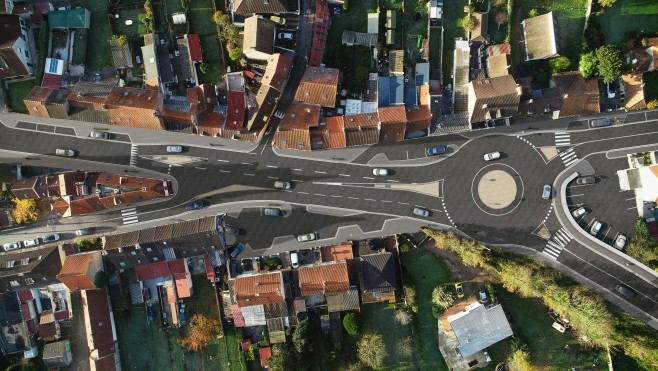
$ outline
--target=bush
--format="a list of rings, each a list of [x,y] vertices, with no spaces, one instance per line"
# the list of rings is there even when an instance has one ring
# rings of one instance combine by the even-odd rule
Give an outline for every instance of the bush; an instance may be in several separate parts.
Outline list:
[[[553,74],[567,70],[570,68],[571,62],[568,57],[563,56],[558,57],[549,59],[549,63],[551,70]]]
[[[96,288],[102,288],[106,287],[107,283],[107,276],[105,272],[101,270],[96,273],[94,277],[93,283]]]
[[[658,107],[658,99],[653,99],[647,103],[647,109],[654,109]]]
[[[405,302],[408,308],[409,307],[412,311],[412,312],[417,313],[418,311],[418,307],[416,303],[416,294],[415,289],[411,286],[405,286],[404,288],[405,298]]]
[[[295,351],[300,355],[305,354],[308,350],[309,343],[308,342],[310,336],[312,332],[312,328],[308,319],[299,322],[297,327],[294,332],[292,338],[292,343]]]
[[[580,59],[580,70],[584,78],[587,79],[591,78],[595,74],[597,73],[597,60],[594,52],[589,52],[582,55]]]
[[[402,325],[406,326],[407,325],[411,323],[412,319],[412,315],[407,311],[403,309],[400,309],[395,311],[395,320]]]
[[[382,368],[385,360],[388,355],[383,339],[383,335],[376,333],[369,333],[362,336],[357,345],[357,354],[360,361],[366,365],[374,369]]]
[[[451,292],[447,290],[445,286],[438,286],[433,289],[431,299],[433,304],[439,308],[444,310],[450,307],[454,304],[455,299]]]
[[[358,333],[358,327],[356,315],[355,313],[348,313],[343,319],[343,326],[345,330],[348,334],[352,336],[356,336]]]

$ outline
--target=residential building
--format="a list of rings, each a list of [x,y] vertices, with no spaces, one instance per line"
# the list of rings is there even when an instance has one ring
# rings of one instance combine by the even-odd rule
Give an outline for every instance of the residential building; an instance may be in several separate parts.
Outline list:
[[[87,336],[87,341],[90,352],[89,361],[91,370],[108,371],[121,370],[115,325],[113,315],[107,294],[106,288],[92,290],[83,290],[82,293],[83,314]]]
[[[274,135],[273,145],[279,148],[287,149],[308,150],[314,149],[311,140],[311,131],[319,128],[320,112],[320,106],[316,104],[292,103],[281,120]]]
[[[0,294],[0,349],[4,355],[12,354],[22,352],[26,358],[32,358],[38,355],[37,347],[32,332],[31,334],[24,319],[25,316],[30,317],[29,308],[22,306],[17,293],[13,291],[6,293]],[[28,312],[23,311],[28,310]]]
[[[337,245],[325,246],[321,247],[322,262],[345,261],[353,259],[353,247],[351,242],[348,242]]]
[[[115,68],[133,68],[133,63],[131,43],[128,41],[116,39],[109,40],[113,60]]]
[[[375,144],[379,142],[380,134],[380,122],[378,112],[372,113],[365,113],[347,116],[344,116],[343,122],[345,130],[346,144],[349,148],[351,146],[370,145]]]
[[[468,86],[468,104],[469,122],[473,128],[478,123],[487,122],[492,120],[508,118],[518,113],[521,93],[521,89],[511,75],[498,77],[489,79],[481,79],[470,82]]]
[[[257,60],[268,60],[274,51],[275,23],[269,19],[264,18],[260,16],[253,15],[253,16],[246,18],[244,22],[244,38],[242,46],[243,53],[248,59]]]
[[[229,281],[229,288],[233,320],[236,327],[266,326],[269,319],[283,318],[288,316],[288,312],[287,305],[285,301],[286,294],[281,271],[266,273],[240,276]]]
[[[266,85],[275,89],[280,93],[282,93],[286,85],[292,66],[292,58],[287,55],[279,53],[271,54],[267,59],[267,65],[261,80],[261,85]]]
[[[448,309],[440,318],[438,322],[439,332],[439,348],[450,370],[469,370],[479,367],[484,367],[489,361],[484,353],[486,348],[514,334],[502,308],[499,304],[486,306],[473,297]]]
[[[379,119],[381,124],[380,127],[380,133],[379,142],[382,143],[396,142],[404,140],[407,124],[408,122],[404,105],[396,105],[398,106],[380,107],[378,110]]]
[[[524,52],[526,61],[544,59],[559,56],[557,40],[557,29],[556,22],[551,11],[549,13],[526,19],[521,22],[523,37]]]
[[[85,8],[77,8],[60,10],[53,10],[48,13],[48,24],[49,28],[74,29],[89,29],[90,25],[90,16],[91,12]]]
[[[377,34],[357,32],[353,31],[349,31],[345,30],[342,35],[342,44],[349,46],[359,45],[360,46],[372,47],[376,45],[377,41]]]
[[[57,277],[62,283],[66,285],[69,291],[84,290],[91,290],[96,288],[94,281],[95,277],[98,272],[103,270],[102,256],[100,251],[90,252],[70,255],[65,258],[62,268]]]
[[[233,0],[231,3],[231,12],[242,15],[259,14],[276,14],[289,12],[287,4],[285,0]]]
[[[313,29],[312,41],[308,65],[311,66],[318,67],[322,64],[324,53],[326,49],[327,37],[330,24],[330,15],[327,1],[321,0],[316,0],[315,7],[315,15]]]
[[[643,73],[639,73],[627,73],[622,76],[625,106],[626,109],[631,110],[645,109],[646,105],[644,93],[644,88]]]
[[[488,24],[489,12],[474,12],[470,14],[474,21],[474,28],[469,31],[469,40],[476,41],[484,43],[488,43]]]
[[[405,139],[415,138],[428,135],[432,119],[432,116],[430,110],[429,105],[421,105],[417,106],[406,106],[406,114],[407,124],[405,134]],[[381,111],[380,116],[381,118]]]
[[[452,74],[453,78],[453,87],[454,91],[452,95],[452,105],[455,113],[468,111],[468,90],[470,63],[470,57],[471,49],[468,41],[459,38],[455,40],[454,59]]]
[[[203,117],[209,114],[214,108],[216,103],[215,86],[211,84],[204,84],[194,87],[188,88],[186,92],[186,96],[170,96],[163,101],[163,106],[162,117],[166,128],[171,131],[192,132],[199,124]]]
[[[376,254],[362,255],[360,259],[359,277],[360,283],[361,300],[364,304],[374,302],[387,301],[391,303],[395,301],[395,291],[397,284],[395,268],[395,258],[393,254],[389,252],[381,252]]]
[[[317,67],[308,66],[305,71],[295,95],[294,100],[301,102],[309,103],[331,108],[336,107],[337,92],[339,80],[339,70],[331,68]]]
[[[404,76],[400,75],[395,76],[378,76],[377,88],[378,106],[383,107],[404,104]]]
[[[45,63],[44,72],[41,85],[42,87],[46,87],[56,89],[62,87],[63,75],[66,63],[63,59],[50,58],[46,58]]]
[[[597,79],[585,80],[579,71],[568,71],[555,74],[551,77],[552,84],[556,86],[562,98],[562,103],[559,109],[559,118],[579,116],[600,113],[600,95]]]
[[[144,70],[145,78],[145,85],[147,88],[156,90],[160,89],[161,82],[159,74],[157,46],[159,39],[158,34],[143,34],[144,46],[141,47]]]
[[[488,57],[486,62],[487,72],[487,76],[491,78],[503,76],[510,74],[511,61],[510,57],[511,51],[510,45],[506,43],[491,45],[487,47],[487,53]]]
[[[390,50],[388,55],[389,65],[389,74],[399,76],[404,74],[404,50]]]
[[[148,129],[163,129],[161,115],[163,108],[163,101],[162,96],[158,90],[130,88],[124,87],[114,87],[106,99],[105,104],[110,120],[113,125],[127,126]]]
[[[329,149],[344,148],[347,146],[345,130],[344,119],[345,116],[333,116],[325,118],[325,125],[323,143],[324,144],[323,149]]]
[[[40,339],[46,342],[51,342],[57,340],[61,338],[61,330],[59,322],[55,318],[54,312],[51,310],[43,310],[39,315],[38,331]]]
[[[110,85],[105,85],[93,83],[76,83],[73,87],[66,100],[69,104],[69,119],[106,124],[110,124],[109,116],[104,106],[107,99],[114,86]]]
[[[337,312],[354,310],[358,311],[360,307],[358,296],[358,290],[350,285],[348,270],[348,265],[344,260],[312,266],[305,266],[298,269],[298,286],[302,297],[304,297],[307,308],[326,307],[330,313]]]
[[[631,50],[630,54],[632,69],[635,72],[644,72],[651,71],[655,68],[652,47],[644,48],[636,47]]]
[[[69,107],[61,101],[55,93],[56,89],[38,86],[33,88],[23,101],[30,115],[40,117],[51,117],[51,111],[57,110],[63,112],[58,115],[62,114],[66,115]],[[53,97],[51,100],[51,94]]]
[[[35,247],[18,249],[7,252],[0,255],[0,265],[3,269],[0,270],[0,286],[4,292],[10,291],[37,288],[53,285],[61,284],[55,277],[61,271],[62,263],[57,245],[51,244],[45,244]],[[66,310],[69,309],[65,306],[58,310]]]
[[[174,53],[173,63],[178,81],[186,81],[193,85],[198,85],[198,78],[196,64],[202,62],[202,55],[199,37],[197,34],[186,34],[181,38],[176,38],[176,50]]]
[[[4,14],[0,14],[0,22],[3,26],[3,30],[0,34],[0,78],[8,79],[13,78],[28,77],[34,73],[35,61],[31,46],[30,34],[26,25],[26,21],[16,15]]]
[[[244,76],[243,72],[233,72],[225,74],[225,79],[227,86],[227,99],[228,103],[227,110],[227,114],[225,126],[224,130],[232,135],[240,133],[244,127],[247,111],[247,93],[245,86]]]
[[[44,363],[48,369],[57,369],[65,367],[70,365],[73,360],[70,341],[68,340],[62,340],[57,342],[49,343],[45,344],[42,357]]]

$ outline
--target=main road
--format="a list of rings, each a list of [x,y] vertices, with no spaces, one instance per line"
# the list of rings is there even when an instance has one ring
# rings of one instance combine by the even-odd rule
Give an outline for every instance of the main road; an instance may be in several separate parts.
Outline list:
[[[266,141],[249,151],[232,151],[230,140],[219,146],[203,146],[179,136],[180,143],[171,143],[167,133],[149,132],[148,136],[139,136],[129,129],[113,126],[106,128],[115,134],[113,140],[105,141],[87,138],[93,125],[16,115],[0,115],[0,162],[16,163],[72,169],[94,169],[173,179],[177,193],[169,199],[135,207],[139,222],[125,225],[120,211],[111,211],[99,216],[74,219],[72,227],[66,219],[56,226],[57,230],[70,232],[86,222],[100,225],[106,231],[139,229],[151,224],[197,217],[203,213],[229,212],[229,220],[248,231],[244,237],[250,248],[248,253],[256,255],[313,246],[315,243],[297,244],[294,235],[318,230],[322,244],[415,230],[422,225],[445,229],[452,228],[490,245],[521,252],[543,261],[588,284],[611,300],[653,326],[658,328],[658,278],[631,259],[601,242],[579,237],[584,231],[566,222],[570,211],[564,208],[562,182],[576,170],[581,174],[600,171],[588,165],[588,157],[609,151],[655,145],[658,141],[657,123],[648,116],[600,129],[589,129],[586,122],[575,122],[557,131],[508,132],[510,128],[481,132],[479,136],[446,135],[370,147],[353,158],[345,158],[339,150],[318,158],[302,153],[293,154],[277,152]],[[208,200],[213,205],[206,211],[185,213],[182,204],[197,197]],[[39,233],[55,227],[48,225],[41,228],[0,234],[0,241]],[[615,285],[622,283],[639,293],[635,299],[625,300],[616,294]],[[426,147],[448,146],[448,156],[432,158],[425,157]],[[261,211],[266,206],[280,207],[286,213],[284,218],[266,218]],[[52,155],[58,147],[78,150],[77,158],[57,158]],[[166,144],[186,144],[186,152],[173,156],[165,151]],[[549,200],[540,198],[544,184],[555,185],[555,197]],[[275,190],[272,183],[277,180],[291,181],[295,186],[289,190]],[[483,154],[498,150],[504,155],[498,161],[484,162]],[[372,175],[374,166],[392,169],[392,175],[385,177]],[[412,215],[413,207],[423,207],[432,213],[427,219]]]

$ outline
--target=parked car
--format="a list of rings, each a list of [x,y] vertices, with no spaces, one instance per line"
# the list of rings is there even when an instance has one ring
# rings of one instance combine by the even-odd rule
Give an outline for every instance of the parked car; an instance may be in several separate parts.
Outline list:
[[[542,199],[547,200],[548,200],[551,198],[552,194],[552,186],[548,184],[547,184],[543,186],[542,195]]]
[[[274,16],[270,16],[270,20],[280,25],[285,25],[286,23],[286,19],[282,17],[273,15]]]
[[[588,185],[595,184],[596,182],[596,178],[593,176],[583,176],[585,177],[580,177],[576,179],[576,184],[579,185]]]
[[[307,242],[312,241],[318,239],[319,235],[315,232],[311,232],[311,233],[304,234],[297,236],[297,241],[301,243],[303,242]]]
[[[241,231],[241,229],[237,227],[229,225],[225,225],[224,228],[225,233],[237,236],[240,235]]]
[[[580,207],[578,208],[572,212],[572,216],[575,218],[579,218],[587,214],[588,213],[586,209],[584,207]]]
[[[615,98],[616,94],[616,92],[613,84],[611,83],[607,83],[607,96],[610,100],[611,99]]]
[[[486,293],[487,292],[483,290],[478,292],[478,301],[481,303],[486,303],[488,302],[488,298]]]
[[[3,249],[6,251],[8,251],[20,248],[22,247],[22,245],[20,241],[18,242],[11,243],[5,244],[3,245]]]
[[[24,240],[23,243],[24,247],[29,247],[38,245],[40,241],[39,242],[39,238],[34,238],[32,239]]]
[[[282,212],[280,209],[276,208],[264,208],[263,210],[263,214],[266,216],[282,216]]]
[[[566,330],[566,328],[559,323],[557,322],[553,322],[552,327],[561,333],[564,333]]]
[[[172,145],[166,147],[166,152],[171,153],[179,153],[183,152],[183,147],[179,145]]]
[[[455,288],[458,298],[462,298],[464,297],[464,293],[462,283],[456,283],[455,286]]]
[[[612,120],[606,118],[602,118],[600,119],[596,119],[591,121],[591,127],[602,127],[609,126],[613,124]]]
[[[634,298],[636,295],[635,291],[624,285],[619,284],[615,286],[616,291],[625,296],[628,298]]]
[[[601,230],[603,226],[603,223],[599,221],[594,221],[590,229],[590,234],[596,237]]]
[[[628,237],[622,234],[619,234],[615,240],[614,244],[613,242],[613,247],[621,251],[622,250],[623,250],[626,245],[628,241]]]
[[[243,251],[244,247],[245,246],[243,242],[240,242],[232,248],[230,255],[230,257],[234,259]]]
[[[199,200],[191,202],[190,202],[185,205],[185,209],[188,210],[196,210],[201,209],[205,206],[204,205],[203,201]]]
[[[91,138],[100,139],[106,139],[106,140],[110,139],[110,133],[101,131],[91,131],[89,135]]]
[[[278,39],[281,40],[292,40],[293,38],[293,34],[289,32],[282,32],[278,33]]]
[[[44,243],[48,243],[57,241],[60,239],[60,235],[58,234],[50,234],[52,235],[47,235],[42,237],[43,244]]]
[[[75,157],[75,153],[76,154],[74,150],[66,149],[56,149],[56,150],[55,154],[59,156],[70,157]]]
[[[274,183],[274,187],[278,189],[285,189],[283,190],[291,189],[292,187],[292,183],[287,181],[275,181]]]
[[[384,168],[374,168],[372,172],[374,176],[388,176],[389,174],[389,170]]]
[[[488,153],[484,155],[484,160],[486,161],[490,161],[498,159],[500,159],[501,155],[500,152],[496,151],[494,152]]]
[[[432,156],[443,155],[446,153],[446,147],[442,146],[437,146],[439,147],[434,147],[428,148],[426,149],[426,153],[428,156]]]
[[[82,228],[84,229],[80,229],[76,230],[75,234],[78,236],[90,235],[92,233],[93,229],[94,228]]]
[[[299,266],[299,259],[298,254],[297,252],[293,252],[291,253],[290,254],[290,259],[292,268],[298,268]]]
[[[413,214],[418,216],[425,217],[429,217],[430,215],[430,211],[424,208],[416,207],[414,207],[413,212]]]

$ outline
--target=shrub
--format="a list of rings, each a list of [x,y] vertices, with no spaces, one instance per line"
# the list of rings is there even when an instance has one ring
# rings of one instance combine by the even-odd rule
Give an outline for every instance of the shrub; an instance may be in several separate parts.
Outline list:
[[[589,52],[582,55],[580,59],[580,70],[584,78],[587,79],[591,78],[597,71],[597,60],[594,52]]]
[[[395,311],[395,320],[402,325],[406,326],[407,325],[411,323],[412,319],[412,315],[407,311],[403,309],[400,309]]]
[[[418,311],[418,307],[416,303],[416,294],[415,289],[411,286],[405,286],[404,288],[405,298],[405,302],[408,307],[413,311],[411,312],[417,313]]]
[[[348,313],[343,319],[343,326],[347,333],[352,336],[356,336],[358,333],[358,327],[356,315],[355,313]]]
[[[447,290],[445,286],[438,286],[433,289],[431,299],[433,304],[440,308],[444,310],[450,307],[454,304],[455,299],[451,292]]]
[[[647,103],[647,109],[653,109],[658,108],[658,99],[653,99]]]
[[[374,369],[381,368],[384,364],[385,359],[388,355],[385,346],[382,335],[377,333],[369,333],[362,336],[357,345],[357,354],[360,361],[366,365]]]
[[[568,57],[563,56],[558,57],[549,59],[549,63],[551,70],[553,74],[564,71],[569,69],[571,62]]]
[[[93,281],[94,286],[97,288],[101,288],[106,287],[107,283],[107,276],[105,272],[101,270],[95,274]]]

